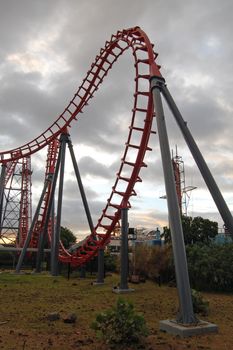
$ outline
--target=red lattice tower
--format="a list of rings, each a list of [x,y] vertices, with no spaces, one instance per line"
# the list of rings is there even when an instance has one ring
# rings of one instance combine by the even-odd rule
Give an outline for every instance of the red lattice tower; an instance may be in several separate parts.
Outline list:
[[[183,193],[182,184],[184,184],[184,178],[181,177],[183,173],[183,163],[181,157],[178,157],[177,155],[172,158],[172,160],[173,170],[174,174],[176,190],[178,201],[179,206],[181,214],[182,214],[183,210],[182,206],[183,202],[182,201]]]
[[[32,212],[31,193],[31,162],[30,155],[29,155],[21,159],[11,161],[6,163],[6,173],[4,186],[3,203],[3,209],[1,217],[1,227],[0,242],[7,244],[14,244],[22,246],[25,240],[31,221]]]
[[[49,200],[51,191],[51,182],[49,182],[48,186],[45,193],[37,220],[33,229],[32,238],[30,243],[30,247],[35,248],[37,248],[38,244],[38,240],[40,235],[43,231],[46,217],[47,213]],[[48,177],[49,176],[53,176],[54,174],[55,169],[59,150],[59,142],[56,137],[48,146],[45,175],[45,182]],[[51,228],[52,224],[50,219],[49,224],[49,231],[51,231]]]
[[[22,167],[22,172],[21,193],[20,209],[19,222],[19,245],[21,246],[23,245],[25,240],[31,223],[32,213],[31,191],[31,184],[32,186],[31,179],[32,172],[31,169],[31,160],[30,156],[28,156],[21,159],[23,160]]]

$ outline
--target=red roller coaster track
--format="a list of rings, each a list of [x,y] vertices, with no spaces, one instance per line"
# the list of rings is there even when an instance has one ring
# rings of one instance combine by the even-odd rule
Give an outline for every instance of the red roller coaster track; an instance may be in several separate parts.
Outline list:
[[[59,259],[63,262],[70,263],[73,265],[82,265],[96,255],[99,248],[105,246],[110,240],[110,236],[120,218],[120,210],[124,207],[130,207],[130,197],[136,195],[134,188],[135,183],[143,181],[139,175],[141,168],[147,166],[144,162],[144,157],[147,150],[151,150],[148,146],[154,112],[152,97],[150,90],[149,81],[152,76],[162,77],[159,70],[160,68],[155,62],[157,55],[153,50],[153,46],[150,42],[147,36],[139,27],[136,27],[116,32],[100,51],[82,83],[64,111],[51,126],[47,128],[44,132],[33,140],[17,148],[8,151],[0,152],[0,163],[9,163],[28,156],[38,151],[49,144],[49,148],[46,169],[50,166],[54,169],[56,164],[57,154],[56,141],[59,135],[65,131],[67,127],[71,127],[71,122],[78,119],[84,108],[97,90],[113,65],[124,52],[130,48],[134,59],[135,75],[135,88],[134,99],[131,122],[129,128],[128,138],[125,145],[125,149],[112,191],[105,207],[95,227],[95,229],[79,248],[75,252],[71,254],[64,249],[62,245],[60,247]],[[30,245],[35,246],[38,240],[37,233],[41,230],[38,226],[43,225],[44,213],[41,213],[40,221],[34,228],[33,240]],[[49,188],[45,196],[43,208],[46,208],[48,198],[50,189]]]

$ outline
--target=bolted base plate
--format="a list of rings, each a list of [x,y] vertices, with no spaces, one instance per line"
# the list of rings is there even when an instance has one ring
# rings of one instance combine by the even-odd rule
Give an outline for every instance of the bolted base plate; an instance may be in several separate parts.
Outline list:
[[[218,326],[212,323],[200,320],[197,324],[190,324],[186,325],[178,323],[174,320],[163,320],[159,322],[159,326],[160,330],[174,335],[178,335],[181,337],[189,337],[191,336],[204,334],[211,333],[217,333],[218,331]]]

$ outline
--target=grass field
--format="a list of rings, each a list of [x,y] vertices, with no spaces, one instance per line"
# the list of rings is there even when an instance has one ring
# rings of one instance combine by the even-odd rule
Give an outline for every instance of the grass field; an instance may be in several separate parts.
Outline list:
[[[87,349],[105,350],[109,348],[96,338],[94,331],[89,328],[97,313],[110,307],[115,304],[118,297],[111,289],[119,282],[119,276],[115,275],[110,276],[105,279],[105,284],[101,286],[91,286],[95,277],[89,277],[82,279],[72,276],[69,281],[63,277],[54,278],[47,274],[36,275],[31,274],[17,275],[11,273],[1,272],[0,277],[0,349],[62,349],[66,350],[73,349],[89,350]],[[227,350],[233,349],[233,295],[207,293],[203,294],[210,304],[210,313],[208,317],[200,317],[217,324],[219,328],[219,334],[199,336],[184,339],[160,332],[158,326],[160,320],[174,317],[177,309],[177,294],[176,289],[165,286],[160,287],[148,280],[145,284],[134,285],[135,292],[122,296],[133,302],[137,311],[143,314],[147,323],[150,333],[144,344],[144,349],[151,350],[173,350],[184,349],[199,350],[204,349]],[[65,324],[62,319],[69,313],[76,313],[77,319],[76,324]],[[61,317],[58,321],[47,321],[47,315],[53,312],[59,312]]]

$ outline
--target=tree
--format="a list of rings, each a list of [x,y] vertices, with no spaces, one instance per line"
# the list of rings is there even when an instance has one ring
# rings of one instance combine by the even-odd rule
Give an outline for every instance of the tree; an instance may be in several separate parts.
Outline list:
[[[63,244],[66,249],[70,247],[70,246],[76,242],[76,237],[71,230],[66,227],[61,226],[60,239],[61,240]]]
[[[226,244],[222,245],[210,244],[209,245],[197,243],[198,244],[190,245],[186,248],[189,273],[190,281],[192,288],[199,290],[205,290],[227,292],[233,292],[233,244]]]
[[[200,242],[204,243],[209,244],[213,238],[217,235],[218,231],[218,226],[217,222],[214,222],[207,219],[203,219],[202,217],[195,217],[192,222],[191,227],[192,236],[194,240],[193,243],[196,242]]]
[[[209,244],[217,234],[218,232],[218,223],[201,217],[196,217],[192,219],[191,217],[187,216],[182,216],[181,221],[182,219],[182,225],[183,229],[184,239],[186,245],[193,244],[200,242],[200,243]],[[164,226],[162,236],[164,239],[166,244],[171,242],[171,233],[169,228]]]
[[[192,217],[186,216],[182,216],[181,221],[182,219],[182,225],[184,236],[185,245],[190,244],[194,241],[195,241],[195,232],[193,232],[192,227],[192,221],[193,223]]]
[[[106,271],[115,272],[117,267],[116,264],[117,266],[117,257],[114,255],[110,254],[110,252],[105,252],[104,255],[104,266]]]
[[[164,228],[163,226],[163,231],[161,235],[161,238],[163,238],[165,243],[167,243],[165,244],[171,243],[171,235],[170,228],[166,226]]]

